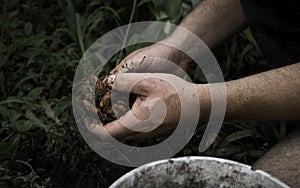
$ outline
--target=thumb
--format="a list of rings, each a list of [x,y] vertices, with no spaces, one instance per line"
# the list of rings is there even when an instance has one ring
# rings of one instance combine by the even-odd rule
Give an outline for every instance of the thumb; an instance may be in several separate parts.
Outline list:
[[[145,80],[150,76],[148,74],[142,73],[120,73],[116,75],[110,75],[107,80],[108,84],[111,84],[112,89],[114,89],[120,92],[131,93],[133,93],[139,95],[146,96],[148,93],[147,82],[149,81]]]

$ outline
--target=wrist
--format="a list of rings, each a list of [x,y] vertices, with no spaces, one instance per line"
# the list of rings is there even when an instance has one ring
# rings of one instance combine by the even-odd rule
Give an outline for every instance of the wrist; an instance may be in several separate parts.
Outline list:
[[[211,100],[210,88],[210,84],[196,84],[196,85],[198,96],[199,101],[200,105],[200,122],[207,122],[209,120],[211,109]]]

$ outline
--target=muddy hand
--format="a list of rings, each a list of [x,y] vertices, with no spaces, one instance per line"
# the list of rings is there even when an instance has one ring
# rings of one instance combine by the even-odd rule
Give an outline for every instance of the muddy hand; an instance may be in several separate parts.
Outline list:
[[[106,131],[112,136],[122,138],[136,138],[141,137],[146,138],[155,136],[169,131],[175,129],[179,121],[181,110],[181,99],[190,102],[189,107],[192,108],[194,103],[186,94],[191,92],[188,90],[194,89],[194,84],[187,82],[176,76],[170,74],[156,73],[129,73],[123,74],[121,73],[117,75],[112,75],[108,77],[108,83],[111,84],[112,88],[118,91],[137,94],[138,96],[131,109],[131,110],[117,120],[107,124],[104,126],[105,130],[103,130],[103,126],[91,125],[95,128],[90,131],[97,135],[103,136]]]

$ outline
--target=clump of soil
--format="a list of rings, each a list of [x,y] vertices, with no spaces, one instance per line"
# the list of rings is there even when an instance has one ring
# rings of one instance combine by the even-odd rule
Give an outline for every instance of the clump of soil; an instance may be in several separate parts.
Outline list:
[[[112,105],[111,98],[112,92],[111,88],[105,81],[101,81],[99,78],[96,83],[95,94],[96,98],[95,99],[95,103],[97,110],[98,115],[101,121],[105,124],[106,124],[115,120],[119,117],[125,114],[132,106],[136,98],[136,96],[132,94],[131,93],[129,99],[126,98],[126,95],[122,95],[120,92],[120,95],[115,95],[117,96],[115,101]],[[129,100],[129,109],[126,105],[126,100]]]
[[[95,99],[95,103],[97,110],[98,115],[100,119],[103,123],[107,123],[112,121],[116,119],[116,117],[113,111],[111,104],[111,90],[109,86],[104,82],[99,79],[98,79],[96,83],[95,94],[96,98]]]

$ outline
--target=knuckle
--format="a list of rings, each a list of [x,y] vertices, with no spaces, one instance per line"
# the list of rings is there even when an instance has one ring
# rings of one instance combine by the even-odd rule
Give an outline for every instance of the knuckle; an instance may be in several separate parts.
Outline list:
[[[153,84],[151,80],[149,79],[144,79],[138,82],[138,86],[148,88],[153,86]]]

